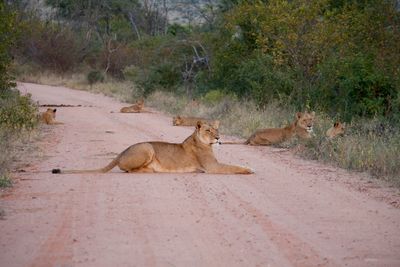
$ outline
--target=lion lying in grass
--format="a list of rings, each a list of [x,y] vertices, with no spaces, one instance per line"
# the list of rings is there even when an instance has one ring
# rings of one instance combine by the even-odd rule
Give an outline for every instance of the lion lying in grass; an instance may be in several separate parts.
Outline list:
[[[139,113],[143,111],[144,107],[144,101],[145,100],[141,99],[134,104],[130,106],[121,108],[120,111],[122,113]]]
[[[60,122],[59,122],[55,120],[56,114],[57,109],[48,108],[45,112],[41,112],[39,115],[39,119],[40,121],[49,125],[62,124],[64,123]]]
[[[278,144],[288,140],[296,136],[305,139],[311,138],[311,134],[313,130],[313,125],[315,116],[315,112],[308,113],[308,112],[301,113],[297,111],[295,121],[291,124],[283,128],[272,128],[262,129],[258,130],[249,137],[244,143],[236,142],[223,142],[223,144],[236,144],[259,145],[269,145]]]
[[[250,174],[254,172],[249,168],[219,163],[215,157],[212,149],[212,145],[218,142],[219,138],[218,126],[199,121],[193,134],[186,139],[183,143],[149,142],[138,143],[129,147],[121,153],[105,167],[93,170],[67,170],[53,169],[52,173],[104,173],[109,171],[117,165],[122,170],[129,173],[138,172],[174,172],[178,173],[191,172],[201,172],[219,174]]]
[[[173,117],[172,122],[174,126],[196,126],[198,121],[206,122],[210,124],[215,125],[218,127],[219,127],[220,121],[218,120],[211,120],[198,117],[187,117],[181,116],[177,115],[179,116]]]
[[[342,123],[338,121],[336,122],[335,122],[333,126],[326,131],[326,136],[331,139],[332,139],[340,135],[343,135],[345,131],[345,123]]]

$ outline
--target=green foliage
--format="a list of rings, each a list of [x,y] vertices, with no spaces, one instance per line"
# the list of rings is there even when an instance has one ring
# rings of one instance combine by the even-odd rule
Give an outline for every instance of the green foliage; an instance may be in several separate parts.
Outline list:
[[[182,25],[175,23],[168,27],[168,33],[174,36],[184,36],[189,34],[190,32],[190,30],[186,27]]]
[[[29,95],[25,96],[21,96],[18,91],[14,90],[8,90],[0,93],[0,128],[8,128],[17,130],[22,129],[31,129],[35,127],[37,122],[37,107],[33,105],[31,99]]]
[[[164,63],[159,65],[153,66],[149,69],[145,76],[140,77],[137,81],[144,90],[145,95],[149,94],[157,89],[165,91],[173,91],[181,82],[181,75],[179,69],[171,63]]]
[[[4,176],[0,176],[0,188],[12,187],[10,186],[12,186],[12,182],[7,176],[3,175]]]
[[[43,69],[50,69],[55,72],[64,73],[68,71],[72,71],[78,64],[82,62],[83,57],[86,52],[84,47],[85,45],[83,39],[70,28],[67,26],[57,24],[50,22],[44,22],[37,18],[33,18],[28,21],[22,21],[20,24],[20,29],[21,33],[15,48],[13,49],[17,59],[23,61],[28,60]]]
[[[398,98],[398,93],[392,80],[381,70],[377,68],[371,58],[360,55],[355,55],[354,57],[346,58],[340,58],[336,57],[326,61],[320,65],[320,74],[317,81],[320,90],[314,90],[313,99],[316,106],[322,107],[326,110],[330,110],[332,114],[339,113],[348,121],[355,115],[372,117],[375,116],[387,116],[398,110],[394,109]]]
[[[203,96],[203,99],[205,103],[209,103],[212,105],[216,104],[222,100],[226,95],[225,93],[220,90],[212,90],[208,92]]]
[[[9,74],[9,67],[11,60],[11,56],[10,51],[14,43],[17,36],[15,17],[15,14],[9,10],[7,6],[6,6],[2,0],[0,3],[0,93],[5,90],[6,90],[14,85]]]
[[[377,116],[396,117],[399,111],[400,73],[400,30],[400,13],[396,10],[394,1],[343,1],[339,3],[328,1],[290,1],[272,0],[267,2],[259,1],[239,1],[225,14],[223,24],[215,36],[214,43],[213,71],[208,90],[215,88],[223,88],[227,91],[232,91],[241,97],[252,98],[261,106],[274,99],[281,101],[285,99],[299,108],[316,108],[334,115],[338,113],[348,121],[354,116]]]
[[[104,81],[104,77],[102,73],[100,71],[96,70],[93,70],[88,73],[87,78],[89,84],[92,85],[99,82],[103,82]]]

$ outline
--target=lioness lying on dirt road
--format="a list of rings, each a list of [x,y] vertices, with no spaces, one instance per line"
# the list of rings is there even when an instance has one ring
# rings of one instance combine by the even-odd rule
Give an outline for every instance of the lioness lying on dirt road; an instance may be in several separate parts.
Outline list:
[[[53,169],[52,173],[104,173],[109,171],[117,165],[122,170],[126,172],[177,172],[181,173],[186,172],[200,172],[220,174],[250,174],[254,172],[249,168],[219,163],[215,157],[211,146],[219,141],[218,126],[199,121],[193,134],[186,139],[183,143],[149,142],[138,143],[129,147],[121,153],[110,163],[106,166],[102,168],[94,170],[67,170]]]

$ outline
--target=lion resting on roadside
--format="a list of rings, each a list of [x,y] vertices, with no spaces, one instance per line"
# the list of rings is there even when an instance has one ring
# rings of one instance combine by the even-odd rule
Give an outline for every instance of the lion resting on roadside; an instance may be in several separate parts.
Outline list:
[[[59,122],[55,120],[56,113],[57,109],[48,108],[45,112],[41,112],[39,115],[39,119],[40,121],[49,125],[62,124],[64,123],[60,122]]]
[[[111,162],[106,166],[102,168],[94,170],[68,170],[62,171],[59,169],[53,169],[52,173],[104,173],[109,171],[117,165],[122,170],[129,173],[136,172],[175,172],[179,173],[188,172],[200,172],[220,174],[250,174],[254,172],[251,169],[243,167],[219,163],[215,157],[211,146],[219,141],[218,126],[212,125],[202,122],[198,122],[194,133],[190,136],[182,143],[150,142],[137,143],[129,147],[121,153]]]
[[[144,108],[144,101],[145,100],[141,99],[131,106],[127,107],[124,107],[120,109],[120,112],[123,113],[140,113]]]
[[[326,136],[331,139],[335,138],[336,136],[343,135],[345,131],[345,123],[342,123],[338,121],[336,122],[335,122],[333,126],[326,131]]]
[[[244,143],[232,142],[223,142],[223,144],[236,144],[259,145],[271,145],[281,143],[290,139],[295,136],[297,136],[303,139],[307,139],[312,137],[311,134],[313,130],[313,125],[315,116],[315,112],[308,113],[308,112],[301,113],[297,111],[295,121],[291,124],[283,128],[272,128],[262,129],[258,130],[249,137]]]
[[[175,117],[174,116],[172,122],[174,126],[196,126],[198,121],[206,122],[206,123],[214,125],[218,128],[220,123],[220,121],[218,120],[211,120],[198,117],[187,117],[179,116],[179,115]]]

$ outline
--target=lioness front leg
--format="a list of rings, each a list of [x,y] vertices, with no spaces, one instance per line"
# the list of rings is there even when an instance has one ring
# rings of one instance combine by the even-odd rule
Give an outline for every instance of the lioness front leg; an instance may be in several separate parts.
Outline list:
[[[222,174],[250,174],[254,173],[254,171],[248,168],[239,166],[223,164],[219,163],[216,163],[206,167],[206,171],[207,173]]]

